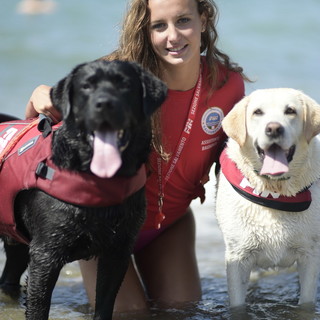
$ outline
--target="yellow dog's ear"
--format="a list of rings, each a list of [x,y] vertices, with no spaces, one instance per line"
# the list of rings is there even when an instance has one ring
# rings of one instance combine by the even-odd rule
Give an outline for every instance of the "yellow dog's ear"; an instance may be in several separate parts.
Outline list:
[[[301,100],[304,107],[304,130],[305,136],[308,142],[309,143],[311,139],[315,136],[320,133],[320,105],[314,100],[308,96],[301,92],[299,97]]]
[[[222,125],[223,129],[227,135],[229,137],[236,141],[240,146],[243,146],[245,142],[247,134],[246,121],[246,112],[247,106],[249,102],[249,98],[250,97],[246,96],[236,104],[233,108],[222,121]]]

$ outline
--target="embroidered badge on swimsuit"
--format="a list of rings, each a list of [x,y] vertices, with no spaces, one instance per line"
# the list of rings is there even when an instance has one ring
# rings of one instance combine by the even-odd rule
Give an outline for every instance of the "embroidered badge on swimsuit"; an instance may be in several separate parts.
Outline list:
[[[203,130],[208,134],[211,135],[215,134],[221,127],[221,123],[224,117],[223,111],[220,108],[216,107],[211,107],[203,114],[201,122]]]

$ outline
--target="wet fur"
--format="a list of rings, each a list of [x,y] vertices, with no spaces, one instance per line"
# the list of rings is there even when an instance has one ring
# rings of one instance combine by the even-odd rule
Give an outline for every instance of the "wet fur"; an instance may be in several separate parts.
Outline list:
[[[80,207],[60,201],[37,189],[20,192],[15,200],[15,215],[18,227],[30,240],[30,247],[20,244],[12,245],[5,241],[5,248],[7,259],[0,283],[3,290],[11,293],[19,287],[20,278],[28,264],[27,302],[26,319],[31,320],[41,320],[48,319],[51,295],[61,269],[66,263],[81,259],[88,259],[98,256],[98,276],[96,292],[96,303],[94,319],[111,319],[115,297],[125,274],[136,236],[145,218],[145,204],[144,187],[118,205],[102,208]],[[53,103],[63,116],[64,123],[54,134],[52,147],[53,151],[53,160],[57,166],[68,170],[88,172],[93,151],[91,137],[92,131],[106,127],[118,130],[125,128],[129,138],[129,145],[122,154],[122,165],[116,175],[123,176],[133,176],[142,164],[146,162],[150,150],[151,134],[150,116],[164,101],[166,94],[166,88],[162,82],[136,64],[127,62],[95,61],[78,66],[52,89],[51,96]],[[101,108],[101,96],[106,100]]]

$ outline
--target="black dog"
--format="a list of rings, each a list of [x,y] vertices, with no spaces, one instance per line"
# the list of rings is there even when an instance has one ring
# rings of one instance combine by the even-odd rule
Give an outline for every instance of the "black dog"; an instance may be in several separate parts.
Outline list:
[[[126,271],[136,236],[145,218],[145,208],[144,187],[139,186],[134,192],[123,191],[127,196],[124,200],[110,199],[113,204],[109,206],[73,204],[63,201],[36,188],[20,191],[15,199],[14,208],[15,221],[20,234],[30,241],[30,245],[5,243],[7,259],[0,283],[4,291],[19,285],[20,277],[28,265],[27,301],[26,318],[30,320],[41,320],[48,319],[52,292],[62,267],[68,262],[95,257],[99,258],[96,292],[95,319],[111,319],[115,298]],[[52,89],[51,96],[54,105],[63,115],[63,124],[48,137],[52,137],[52,164],[57,168],[50,172],[67,171],[76,174],[80,172],[86,179],[95,176],[94,182],[98,181],[98,191],[103,188],[99,186],[100,181],[111,181],[110,193],[114,198],[114,189],[119,188],[112,183],[121,182],[121,188],[126,187],[127,179],[133,185],[135,177],[146,173],[143,165],[147,160],[151,142],[151,126],[150,116],[162,103],[166,96],[166,87],[161,81],[134,63],[119,61],[96,61],[78,66]],[[50,163],[44,163],[37,172],[42,180],[48,179],[50,171]],[[79,189],[79,194],[74,195],[72,202],[76,202],[87,191]],[[68,189],[61,184],[61,188]]]

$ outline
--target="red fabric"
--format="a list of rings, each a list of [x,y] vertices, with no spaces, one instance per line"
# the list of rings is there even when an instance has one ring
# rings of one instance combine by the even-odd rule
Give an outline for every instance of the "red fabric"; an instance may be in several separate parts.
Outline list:
[[[239,192],[245,197],[255,203],[268,207],[284,211],[291,211],[298,212],[306,210],[310,206],[312,199],[310,190],[307,189],[300,192],[295,195],[290,197],[267,191],[265,191],[262,193],[258,193],[251,187],[249,182],[243,175],[236,165],[228,156],[225,149],[222,153],[220,157],[221,169],[226,178],[235,188]]]
[[[16,228],[13,210],[14,200],[19,191],[34,188],[38,188],[56,198],[66,202],[81,206],[103,207],[118,204],[126,198],[143,187],[146,180],[146,171],[143,165],[134,177],[116,177],[108,179],[101,179],[89,173],[84,173],[72,172],[65,170],[61,170],[54,165],[51,160],[51,148],[52,134],[45,139],[35,126],[30,130],[20,139],[12,150],[7,154],[6,149],[2,150],[6,155],[0,173],[0,233],[5,234],[14,238],[19,241],[24,242],[28,241]],[[3,145],[7,143],[3,137],[8,136],[8,132],[12,132],[17,128],[16,136],[31,122],[28,121],[0,123],[0,141]],[[41,178],[36,173],[36,169],[41,161],[54,170],[52,179]],[[58,128],[61,124],[54,126],[54,130]],[[14,140],[15,135],[9,137]],[[28,150],[27,145],[32,146]]]
[[[212,96],[208,100],[208,94],[209,88],[206,82],[207,67],[203,59],[203,83],[198,110],[191,134],[183,150],[175,170],[169,180],[165,187],[164,196],[163,212],[166,217],[161,226],[168,226],[181,217],[186,211],[192,200],[198,197],[204,197],[204,189],[200,181],[205,174],[208,174],[213,162],[217,161],[219,156],[219,150],[226,137],[221,127],[221,120],[244,95],[244,84],[241,75],[237,73],[231,73],[227,83],[221,88],[213,92]],[[178,143],[188,115],[189,108],[195,88],[184,92],[169,90],[167,99],[161,107],[162,115],[162,132],[165,150],[173,153]],[[157,154],[153,152],[150,158],[152,173],[148,178],[146,186],[147,204],[147,219],[142,230],[154,229],[156,225],[156,218],[159,210],[158,203],[158,197],[159,189],[157,167]],[[208,128],[205,123],[211,120],[213,120],[213,125],[218,125],[216,133],[214,128]],[[220,67],[220,79],[224,79],[226,70]],[[167,167],[164,163],[163,168],[163,176],[167,171]],[[219,119],[217,111],[222,112]],[[218,109],[212,109],[208,111],[209,108],[220,108]]]

